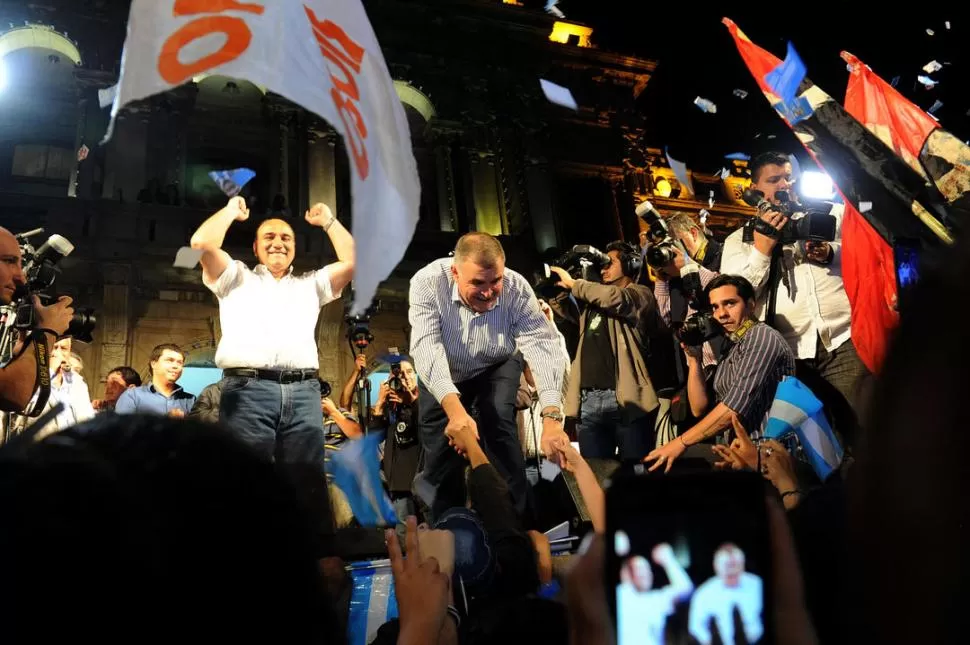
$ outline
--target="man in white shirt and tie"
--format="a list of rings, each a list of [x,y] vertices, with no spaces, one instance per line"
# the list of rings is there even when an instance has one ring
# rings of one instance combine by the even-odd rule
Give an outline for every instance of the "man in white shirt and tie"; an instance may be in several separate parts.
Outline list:
[[[248,219],[250,213],[243,198],[234,196],[226,206],[206,220],[191,238],[192,248],[202,250],[203,282],[219,299],[222,334],[214,361],[223,371],[220,422],[265,458],[281,464],[289,471],[315,471],[319,481],[312,484],[316,492],[323,491],[324,501],[317,495],[310,503],[325,503],[323,418],[320,404],[319,367],[315,331],[320,308],[339,297],[342,291],[352,280],[355,261],[354,240],[325,204],[316,204],[304,215],[307,223],[323,229],[333,244],[338,260],[318,270],[294,276],[292,266],[295,253],[295,234],[289,223],[279,219],[267,219],[259,226],[252,249],[259,262],[252,271],[242,262],[231,258],[221,247],[230,224]],[[306,486],[312,477],[302,477]]]
[[[831,212],[838,222],[836,240],[830,243],[809,241],[783,245],[778,261],[780,272],[776,285],[768,284],[771,265],[779,240],[755,231],[751,243],[743,242],[743,229],[736,230],[725,240],[720,273],[745,277],[755,288],[760,304],[765,302],[772,287],[777,289],[773,326],[785,337],[798,359],[796,375],[822,400],[837,429],[851,444],[866,383],[870,374],[858,355],[851,339],[851,310],[841,274],[841,237],[842,205],[835,204]],[[779,191],[786,193],[793,202],[796,198],[790,158],[775,152],[758,156],[751,163],[752,187],[762,192],[773,205],[780,204]],[[780,232],[789,219],[779,209],[766,211],[760,217]]]
[[[524,356],[536,380],[543,427],[539,447],[552,459],[561,440],[569,442],[562,427],[562,387],[567,361],[561,350],[558,336],[543,314],[527,279],[506,267],[504,250],[497,239],[485,233],[468,233],[458,241],[453,258],[438,259],[416,273],[411,280],[409,298],[409,320],[412,328],[410,349],[419,378],[419,436],[426,456],[422,477],[435,490],[431,511],[433,519],[451,507],[465,506],[464,461],[449,445],[446,431],[470,427],[482,443],[489,458],[509,484],[509,490],[518,512],[523,515],[527,507],[528,487],[522,450],[518,438],[515,405]]]

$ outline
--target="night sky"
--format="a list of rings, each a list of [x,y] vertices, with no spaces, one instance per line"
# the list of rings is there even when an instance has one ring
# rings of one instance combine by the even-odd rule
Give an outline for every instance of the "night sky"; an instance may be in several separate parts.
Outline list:
[[[851,51],[887,81],[901,75],[897,89],[925,110],[938,98],[944,105],[935,113],[944,128],[965,139],[970,138],[970,55],[966,53],[970,30],[970,18],[961,24],[954,13],[938,7],[927,13],[910,4],[902,4],[895,20],[885,8],[868,14],[854,2],[850,13],[834,14],[834,7],[847,7],[851,2],[731,4],[704,6],[691,2],[646,3],[609,0],[560,0],[559,7],[570,18],[594,26],[594,41],[604,48],[654,58],[660,66],[637,105],[649,116],[649,145],[669,148],[671,155],[699,171],[717,171],[723,164],[722,155],[737,151],[753,154],[774,149],[803,152],[801,146],[769,106],[744,65],[721,18],[727,15],[757,44],[784,59],[787,41],[791,40],[808,68],[808,78],[842,103],[849,74],[839,51]],[[929,91],[915,80],[923,65],[935,59],[945,66],[931,77],[940,83]],[[718,107],[717,114],[706,114],[692,104],[696,95],[712,100]],[[749,92],[744,101],[731,95],[735,87]],[[945,28],[944,20],[951,20],[951,30]]]

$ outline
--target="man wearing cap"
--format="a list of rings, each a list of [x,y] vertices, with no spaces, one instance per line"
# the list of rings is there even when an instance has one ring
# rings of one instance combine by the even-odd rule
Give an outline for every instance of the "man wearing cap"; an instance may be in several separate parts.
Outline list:
[[[321,480],[312,486],[323,490],[324,452],[318,371],[319,367],[315,331],[320,308],[338,298],[353,276],[355,259],[354,240],[325,204],[315,204],[304,216],[309,225],[321,228],[330,238],[338,260],[322,268],[297,276],[291,267],[295,256],[295,234],[289,223],[279,219],[267,219],[258,227],[252,249],[259,262],[253,270],[221,249],[228,229],[234,221],[245,221],[250,215],[244,199],[237,196],[200,226],[191,239],[191,247],[202,251],[203,282],[219,299],[222,334],[214,361],[223,371],[220,421],[265,458],[301,470],[314,470]]]

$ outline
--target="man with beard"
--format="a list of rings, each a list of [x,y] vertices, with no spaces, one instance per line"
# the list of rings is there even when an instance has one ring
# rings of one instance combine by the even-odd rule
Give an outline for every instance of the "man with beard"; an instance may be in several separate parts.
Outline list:
[[[614,459],[638,461],[648,454],[655,444],[655,426],[659,402],[645,363],[645,346],[648,335],[661,326],[655,298],[649,288],[635,283],[642,268],[642,259],[635,245],[623,242],[613,242],[606,247],[611,261],[601,272],[602,283],[573,278],[561,267],[550,267],[573,298],[560,297],[552,303],[554,311],[568,319],[577,320],[576,312],[566,306],[574,301],[583,305],[578,320],[581,336],[571,369],[566,396],[566,415],[578,418],[577,429],[581,454],[586,458]]]
[[[558,440],[567,440],[562,425],[561,390],[565,368],[557,336],[544,317],[531,287],[523,276],[505,267],[505,252],[496,237],[483,233],[468,233],[459,239],[453,256],[436,260],[415,274],[410,283],[409,318],[412,329],[411,352],[419,379],[419,438],[426,456],[422,479],[427,483],[432,519],[451,507],[465,506],[464,460],[449,446],[448,435],[469,426],[500,473],[509,483],[510,492],[520,515],[527,509],[528,491],[524,460],[517,434],[515,404],[524,356],[535,374],[543,421],[541,448],[546,455],[555,459]]]
[[[169,343],[156,346],[152,351],[149,364],[149,376],[151,382],[136,388],[127,389],[119,398],[115,406],[115,411],[120,414],[131,414],[144,413],[170,416],[180,418],[187,416],[195,403],[196,397],[185,391],[177,383],[182,374],[184,365],[184,353],[179,346]]]

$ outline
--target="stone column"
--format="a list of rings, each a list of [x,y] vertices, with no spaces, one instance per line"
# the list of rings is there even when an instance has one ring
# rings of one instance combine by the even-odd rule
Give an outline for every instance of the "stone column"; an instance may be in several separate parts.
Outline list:
[[[323,203],[330,207],[333,212],[337,212],[335,148],[337,140],[337,134],[331,131],[311,130],[309,134],[307,171],[308,177],[308,192],[309,204]]]
[[[98,314],[98,331],[101,342],[100,369],[99,380],[103,381],[111,369],[128,363],[128,352],[130,323],[129,318],[129,287],[131,272],[131,265],[108,263],[102,265],[104,281],[103,290],[103,305]]]
[[[318,355],[320,366],[320,377],[330,383],[336,393],[338,393],[350,369],[349,365],[353,362],[345,337],[344,310],[344,299],[339,299],[322,308],[318,323],[317,336]]]
[[[434,148],[437,180],[436,184],[438,196],[440,231],[448,232],[458,231],[456,194],[450,141],[446,136],[436,137]]]
[[[545,161],[531,160],[525,172],[526,189],[533,230],[537,247],[541,252],[551,247],[558,247],[560,238],[557,229],[556,224],[551,181],[548,165]]]

